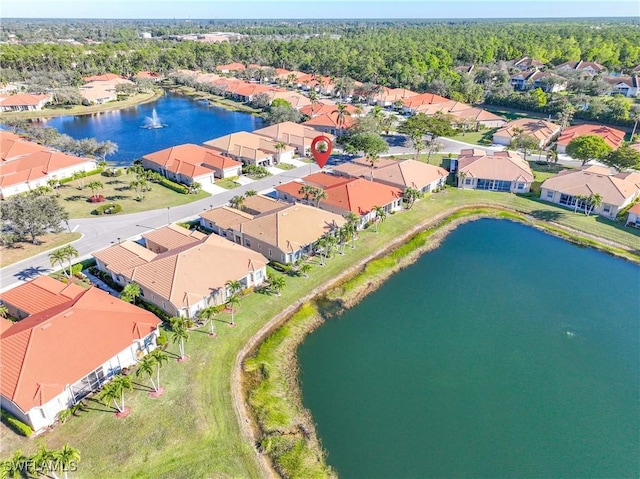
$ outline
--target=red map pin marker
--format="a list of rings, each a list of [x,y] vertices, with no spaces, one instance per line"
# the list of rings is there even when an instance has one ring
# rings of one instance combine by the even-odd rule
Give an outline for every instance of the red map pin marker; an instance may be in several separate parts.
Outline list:
[[[326,165],[327,162],[332,150],[332,143],[330,139],[323,135],[321,135],[314,138],[311,145],[311,151],[314,158],[317,164],[322,168]],[[326,151],[320,151],[316,148],[320,142],[326,144]]]

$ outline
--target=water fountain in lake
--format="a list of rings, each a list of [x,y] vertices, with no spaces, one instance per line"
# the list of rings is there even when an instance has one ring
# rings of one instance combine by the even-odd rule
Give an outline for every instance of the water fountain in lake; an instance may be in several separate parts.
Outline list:
[[[150,117],[146,117],[145,122],[143,126],[143,128],[150,129],[158,129],[167,126],[166,124],[163,124],[158,116],[155,107],[152,112],[152,116]]]

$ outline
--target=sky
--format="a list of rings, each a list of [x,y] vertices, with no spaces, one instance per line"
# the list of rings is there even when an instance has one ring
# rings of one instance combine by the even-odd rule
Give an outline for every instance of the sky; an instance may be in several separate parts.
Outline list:
[[[0,18],[73,18],[188,19],[263,19],[390,18],[526,18],[561,17],[640,17],[640,0],[472,0],[459,1],[427,0],[405,0],[396,2],[385,0],[282,0],[278,1],[232,0],[0,0]]]

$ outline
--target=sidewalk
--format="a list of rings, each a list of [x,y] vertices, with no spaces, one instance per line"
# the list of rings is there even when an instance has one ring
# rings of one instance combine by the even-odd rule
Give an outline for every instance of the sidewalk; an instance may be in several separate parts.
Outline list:
[[[93,275],[86,269],[82,271],[88,278],[94,284],[100,289],[107,292],[111,295],[118,298],[121,294],[115,290],[99,278]]]

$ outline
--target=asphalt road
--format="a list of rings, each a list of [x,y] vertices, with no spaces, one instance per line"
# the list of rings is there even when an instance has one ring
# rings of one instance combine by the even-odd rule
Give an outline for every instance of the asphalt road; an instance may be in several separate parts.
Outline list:
[[[248,190],[266,191],[281,183],[285,183],[318,171],[319,167],[315,164],[308,164],[292,170],[286,170],[276,175],[268,177],[234,189],[222,192],[189,204],[170,208],[124,215],[69,220],[69,226],[72,231],[80,232],[83,236],[72,245],[79,251],[78,261],[91,257],[91,253],[107,247],[121,240],[138,237],[146,232],[166,225],[172,222],[182,221],[194,218],[203,211],[226,204],[233,196],[242,194]],[[49,260],[48,251],[14,264],[0,269],[0,292],[8,289],[42,274],[47,274],[53,271]],[[490,151],[501,151],[503,147],[480,147],[449,139],[441,138],[443,149],[440,153],[459,153],[462,148],[478,148]],[[413,153],[412,149],[405,147],[403,136],[388,137],[390,145],[389,155],[408,153]],[[327,164],[328,168],[349,159],[346,155],[334,155]],[[580,166],[580,162],[573,161],[561,155],[559,163],[572,166]]]

